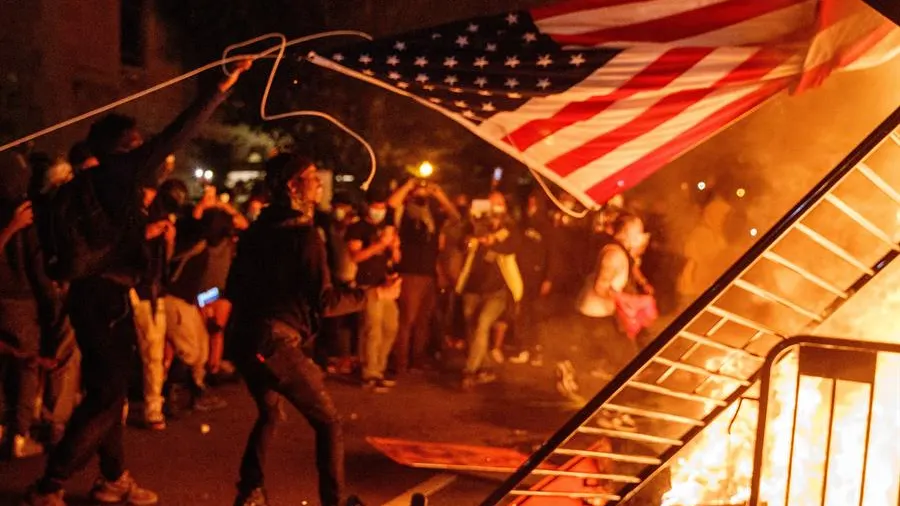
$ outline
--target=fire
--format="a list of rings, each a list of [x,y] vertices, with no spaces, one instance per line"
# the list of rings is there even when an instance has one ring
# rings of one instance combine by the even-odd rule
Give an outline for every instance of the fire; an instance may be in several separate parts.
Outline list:
[[[758,409],[756,403],[746,401],[731,406],[714,422],[705,428],[695,440],[678,456],[670,467],[671,479],[671,489],[664,495],[662,506],[690,506],[716,504],[741,504],[749,498],[753,466],[753,455]],[[739,369],[739,361],[726,359],[721,370],[725,374],[736,374]],[[718,383],[713,391],[715,395],[722,396],[727,393],[728,384]],[[716,361],[708,361],[706,369],[715,370],[721,364]]]
[[[900,486],[900,457],[896,439],[900,429],[900,356],[885,354],[879,356],[873,392],[872,421],[867,458],[865,453],[870,391],[870,384],[806,376],[801,376],[798,389],[794,389],[798,371],[797,354],[793,353],[784,358],[774,369],[761,488],[761,503],[770,506],[845,505],[858,503],[861,494],[863,506],[879,506],[896,503]],[[732,406],[702,433],[671,466],[672,489],[663,497],[663,506],[694,506],[713,504],[744,504],[749,497],[758,410],[756,402],[744,401],[740,407]],[[834,419],[830,415],[832,394],[834,394]],[[830,448],[827,443],[830,424],[832,428]],[[797,400],[796,425],[794,409]],[[789,456],[793,445],[793,461]],[[826,449],[830,454],[826,462]]]

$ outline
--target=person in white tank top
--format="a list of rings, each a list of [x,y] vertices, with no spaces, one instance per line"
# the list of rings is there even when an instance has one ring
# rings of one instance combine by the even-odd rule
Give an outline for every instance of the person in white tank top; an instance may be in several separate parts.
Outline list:
[[[629,281],[631,266],[630,254],[639,250],[646,241],[643,224],[639,218],[632,215],[623,215],[613,226],[613,242],[603,247],[599,253],[593,275],[589,277],[578,297],[576,307],[579,313],[586,316],[600,318],[615,315],[614,294],[624,291]]]

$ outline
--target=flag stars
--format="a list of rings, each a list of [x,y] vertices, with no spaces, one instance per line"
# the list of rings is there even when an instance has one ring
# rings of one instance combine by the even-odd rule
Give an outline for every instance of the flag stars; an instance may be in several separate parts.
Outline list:
[[[427,91],[432,91],[436,89],[436,86],[427,84],[423,86],[423,89]]]
[[[510,78],[506,80],[504,85],[512,89],[516,88],[520,84],[518,80],[515,78]]]
[[[409,88],[410,85],[408,83],[404,82],[398,82],[396,86],[402,89],[406,89]]]
[[[551,86],[551,82],[548,78],[543,78],[538,81],[537,86],[537,87],[543,89],[541,90],[545,90]]]
[[[394,48],[399,51],[403,51],[406,50],[407,46],[405,42],[401,41],[397,41],[394,45]]]
[[[510,25],[514,25],[518,23],[519,19],[518,14],[514,13],[509,13],[506,18],[506,22]]]
[[[444,59],[443,65],[446,67],[450,68],[454,68],[459,64],[458,60],[454,57],[449,57]]]
[[[482,103],[481,110],[488,112],[491,112],[496,111],[496,108],[491,101],[483,104]]]
[[[429,98],[429,101],[433,103],[438,104],[442,103],[442,99],[436,97],[433,97]]]
[[[552,61],[551,55],[547,54],[539,57],[537,62],[536,65],[545,68],[553,64],[553,59]]]
[[[462,94],[464,90],[462,88],[456,87],[452,87],[454,88],[450,88],[450,92],[460,94],[461,92]]]
[[[436,40],[441,38],[442,36],[442,34],[435,32],[436,33],[432,33],[431,38],[432,40]]]
[[[491,91],[487,90],[479,90],[478,93],[478,95],[483,96],[490,97],[488,96],[493,96],[493,94]]]
[[[521,62],[518,58],[517,56],[510,56],[512,57],[508,57],[505,61],[505,66],[515,69],[519,64],[520,66]]]
[[[474,113],[470,110],[467,110],[463,111],[462,115],[467,118],[472,119],[476,117]]]
[[[459,35],[461,36],[458,36],[455,42],[460,48],[463,48],[469,45],[469,40],[468,36],[463,35]]]
[[[366,54],[362,54],[358,59],[359,63],[361,63],[365,65],[368,65],[373,62],[373,60],[370,55]]]
[[[332,60],[337,62],[341,62],[345,60],[345,58],[343,54],[339,53],[334,53],[336,54],[332,55]]]
[[[526,32],[522,37],[526,44],[534,42],[538,41],[537,40],[537,36],[535,33],[531,32]]]
[[[468,31],[472,33],[477,33],[479,30],[479,25],[472,23],[470,23],[467,28]]]
[[[569,64],[575,66],[575,67],[579,67],[586,62],[586,60],[583,54],[580,53],[576,55],[573,55],[570,59]]]
[[[482,88],[488,84],[488,78],[482,76],[475,79],[474,84],[477,86]]]
[[[402,75],[395,71],[392,71],[388,73],[388,77],[393,80],[398,80],[402,78]]]
[[[485,47],[485,50],[489,52],[496,52],[499,46],[495,43],[487,43]]]
[[[511,92],[507,94],[507,97],[511,99],[519,99],[523,97],[523,95],[519,93],[515,92]]]
[[[417,75],[415,81],[421,83],[425,83],[429,81],[429,76],[423,73],[421,73]]]
[[[374,76],[375,74],[375,72],[370,69],[365,69],[361,72],[364,74],[368,76]]]
[[[478,69],[482,69],[486,66],[489,65],[489,60],[488,62],[487,58],[483,56],[476,59],[473,64],[474,66],[480,68]]]
[[[454,75],[448,75],[444,80],[443,82],[451,86],[452,86],[459,82],[458,76]]]
[[[400,61],[399,57],[395,55],[390,55],[386,60],[387,65],[395,66],[399,65]]]
[[[454,102],[454,106],[461,108],[468,108],[468,105],[466,101],[462,100],[459,100]]]
[[[426,57],[422,56],[420,56],[415,59],[414,65],[420,67],[424,67],[428,65],[428,61]]]

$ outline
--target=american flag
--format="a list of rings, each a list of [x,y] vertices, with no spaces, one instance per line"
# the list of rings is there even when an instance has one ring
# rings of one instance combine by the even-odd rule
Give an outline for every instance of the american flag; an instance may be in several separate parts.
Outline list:
[[[540,8],[476,18],[345,47],[329,55],[310,55],[313,62],[407,95],[444,113],[564,189],[589,207],[629,188],[783,89],[814,86],[835,68],[848,65],[876,45],[896,49],[895,28],[859,0],[572,0]]]

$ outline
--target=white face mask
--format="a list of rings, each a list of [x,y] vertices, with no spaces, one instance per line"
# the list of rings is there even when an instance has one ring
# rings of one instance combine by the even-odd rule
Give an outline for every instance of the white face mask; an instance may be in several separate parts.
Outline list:
[[[386,215],[386,209],[369,209],[368,215],[371,221],[375,223],[381,223],[385,219]]]

